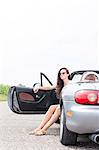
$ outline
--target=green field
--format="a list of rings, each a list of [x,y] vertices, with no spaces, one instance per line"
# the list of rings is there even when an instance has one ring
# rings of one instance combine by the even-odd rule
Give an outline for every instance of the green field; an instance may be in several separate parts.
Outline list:
[[[7,99],[8,92],[10,87],[9,85],[0,84],[0,101],[6,101]]]
[[[6,101],[7,99],[7,95],[1,94],[0,95],[0,101]]]

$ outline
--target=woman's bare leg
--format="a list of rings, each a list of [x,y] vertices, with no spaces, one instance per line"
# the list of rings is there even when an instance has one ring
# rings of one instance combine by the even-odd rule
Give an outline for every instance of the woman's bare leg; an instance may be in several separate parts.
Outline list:
[[[57,109],[58,105],[51,105],[45,115],[43,119],[38,127],[38,128],[42,129],[45,125],[50,119],[55,111]]]
[[[38,131],[44,127],[45,125],[50,119],[58,106],[59,105],[51,105],[45,115],[39,126],[32,132],[30,132],[30,134],[34,134],[37,130]]]
[[[54,113],[47,123],[43,126],[44,127],[40,129],[42,130],[37,131],[35,135],[41,135],[45,134],[47,129],[54,123],[55,123],[55,120],[56,122],[60,115],[60,106],[58,105]]]

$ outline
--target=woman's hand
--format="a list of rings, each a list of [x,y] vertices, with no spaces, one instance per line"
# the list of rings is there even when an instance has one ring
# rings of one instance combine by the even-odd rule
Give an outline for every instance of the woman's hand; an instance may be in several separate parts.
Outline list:
[[[33,86],[33,90],[35,94],[36,93],[40,90],[46,90],[44,91],[56,89],[56,86],[52,86],[46,87],[40,86],[40,84],[36,84]]]
[[[34,87],[33,89],[34,93],[37,93],[39,91],[39,87]]]
[[[40,90],[40,84],[39,83],[35,83],[33,86],[33,90],[35,94],[36,93]]]

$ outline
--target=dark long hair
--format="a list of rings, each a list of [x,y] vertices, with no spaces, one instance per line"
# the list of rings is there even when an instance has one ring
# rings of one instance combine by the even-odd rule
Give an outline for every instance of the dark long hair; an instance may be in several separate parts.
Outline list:
[[[64,67],[65,68],[62,68],[58,71],[57,80],[56,92],[57,98],[60,98],[60,94],[62,89],[64,85],[64,83],[62,79],[60,77],[60,71],[64,69],[65,71],[66,69],[66,73],[69,74],[69,70],[68,69]]]

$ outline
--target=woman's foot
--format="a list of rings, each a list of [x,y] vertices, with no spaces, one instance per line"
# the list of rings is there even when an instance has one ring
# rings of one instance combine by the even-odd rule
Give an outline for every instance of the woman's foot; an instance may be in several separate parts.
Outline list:
[[[32,135],[41,130],[40,128],[36,128],[36,129],[30,132],[29,134]]]
[[[46,131],[41,129],[42,130],[39,130],[36,132],[35,133],[36,136],[41,136],[46,134]]]

